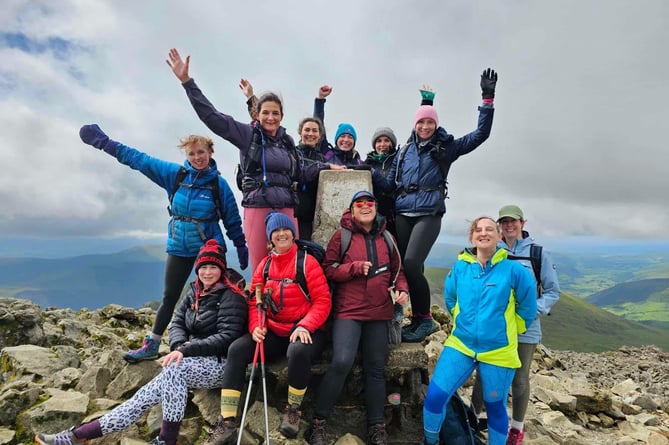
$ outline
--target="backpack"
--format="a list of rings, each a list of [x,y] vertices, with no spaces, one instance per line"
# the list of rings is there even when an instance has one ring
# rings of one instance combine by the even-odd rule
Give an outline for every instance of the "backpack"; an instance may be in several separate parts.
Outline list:
[[[409,185],[399,188],[396,193],[402,195],[420,190],[428,191],[439,190],[443,195],[442,199],[448,199],[448,184],[447,177],[450,166],[444,166],[442,162],[437,161],[442,174],[442,182],[438,184],[427,186]],[[404,159],[409,146],[409,142],[399,149],[397,166],[394,179],[396,184],[402,179]],[[441,142],[440,140],[432,150],[438,151],[441,147]]]
[[[478,422],[474,411],[470,406],[466,405],[457,392],[450,398],[447,407],[446,414],[439,433],[440,443],[444,445],[484,445],[484,443],[476,434]]]
[[[179,188],[182,186],[190,188],[202,188],[211,190],[213,199],[215,206],[218,219],[223,219],[222,204],[221,206],[219,187],[219,179],[218,175],[212,179],[208,185],[202,186],[198,186],[191,184],[183,184],[183,181],[188,174],[188,170],[182,166],[176,174],[174,186],[168,198],[170,203],[167,208],[169,216],[173,216],[171,208],[174,197]]]
[[[296,267],[296,277],[295,281],[304,295],[307,301],[311,301],[308,289],[305,272],[306,260],[306,255],[311,255],[321,264],[325,255],[325,249],[317,243],[312,241],[295,239],[295,242],[297,246]],[[263,280],[266,282],[269,278],[269,272],[272,259],[271,254],[267,260],[263,269]]]
[[[542,289],[541,282],[541,271],[542,253],[543,247],[538,244],[532,243],[530,246],[530,257],[511,255],[512,254],[507,255],[507,258],[513,260],[529,260],[531,264],[537,285],[537,297],[541,296]]]

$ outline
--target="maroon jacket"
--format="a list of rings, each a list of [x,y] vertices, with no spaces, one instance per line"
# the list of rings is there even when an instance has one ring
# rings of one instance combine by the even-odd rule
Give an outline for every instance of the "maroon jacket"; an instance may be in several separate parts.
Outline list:
[[[341,228],[334,233],[328,244],[323,264],[327,278],[335,283],[336,287],[333,297],[332,313],[335,319],[350,319],[362,321],[389,320],[393,319],[393,303],[388,290],[396,274],[398,274],[395,286],[396,291],[404,290],[408,292],[408,287],[401,263],[399,252],[395,248],[390,259],[388,246],[382,234],[385,229],[385,219],[378,215],[370,234],[355,223],[348,208],[341,217],[341,226],[352,232],[351,243],[340,262]],[[368,276],[362,275],[362,264],[365,260],[373,263]],[[385,270],[378,273],[374,271],[385,266]]]

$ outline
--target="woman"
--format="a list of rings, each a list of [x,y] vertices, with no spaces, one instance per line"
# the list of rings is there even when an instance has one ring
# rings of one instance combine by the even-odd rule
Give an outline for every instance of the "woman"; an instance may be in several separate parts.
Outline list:
[[[371,167],[372,171],[385,177],[392,165],[397,151],[397,139],[392,129],[385,127],[381,127],[376,130],[372,137],[372,151],[369,152],[364,162]],[[377,211],[386,219],[386,229],[396,237],[395,218],[395,199],[394,192],[385,192],[378,187],[374,189],[374,195],[378,198],[377,203]]]
[[[309,430],[305,436],[310,445],[326,445],[325,424],[343,387],[345,380],[351,369],[359,347],[361,351],[365,385],[364,389],[368,428],[367,444],[387,444],[383,410],[386,397],[384,371],[388,350],[388,321],[392,319],[394,306],[390,292],[392,288],[396,293],[396,303],[403,305],[408,302],[407,285],[398,251],[390,248],[383,233],[385,229],[385,219],[377,214],[375,197],[371,192],[363,190],[353,194],[350,205],[341,218],[341,229],[334,233],[328,244],[323,264],[327,278],[336,284],[333,311],[333,355],[331,364],[319,387],[314,413]],[[342,234],[347,230],[351,235],[348,246],[342,247]]]
[[[327,142],[324,134],[324,143],[321,147],[325,156],[326,161],[336,165],[352,167],[364,164],[355,148],[357,140],[357,134],[355,128],[349,123],[340,123],[335,133],[334,146]],[[324,107],[326,99],[332,92],[332,87],[327,86],[323,86],[319,89],[319,93],[314,103],[314,117],[317,117],[321,122],[325,122],[325,116]]]
[[[184,62],[176,49],[171,49],[167,63],[182,84],[192,105],[199,117],[211,131],[236,146],[240,151],[240,165],[243,176],[242,184],[244,215],[244,231],[248,236],[251,268],[255,269],[266,253],[263,232],[263,221],[267,214],[274,209],[294,220],[294,209],[298,202],[297,184],[314,180],[320,170],[333,167],[320,162],[301,166],[293,141],[280,124],[283,118],[282,100],[275,94],[269,92],[259,98],[257,104],[258,119],[256,125],[239,122],[227,115],[220,112],[212,105],[189,75],[189,55]]]
[[[170,209],[171,219],[168,226],[167,255],[165,270],[163,299],[156,315],[152,333],[145,338],[141,347],[127,352],[123,357],[130,363],[156,359],[162,337],[191,272],[199,250],[207,239],[215,239],[226,252],[225,243],[218,220],[222,219],[228,238],[232,240],[237,250],[240,267],[246,269],[248,262],[248,250],[235,198],[227,182],[220,175],[213,157],[213,140],[203,136],[192,135],[182,140],[179,146],[185,152],[186,158],[183,166],[155,158],[109,138],[97,124],[83,126],[80,130],[80,137],[84,143],[104,151],[132,169],[137,170],[166,191],[171,202]]]
[[[491,217],[478,217],[471,225],[468,238],[475,247],[463,250],[445,280],[445,304],[453,320],[453,329],[446,341],[429,384],[423,410],[425,443],[429,445],[436,444],[449,400],[476,368],[482,381],[484,401],[488,415],[488,436],[490,445],[503,445],[507,439],[508,417],[506,410],[506,399],[515,370],[520,364],[517,348],[517,335],[525,331],[534,319],[537,310],[535,284],[531,273],[518,262],[508,260],[506,250],[496,247],[501,234],[496,223]]]
[[[227,270],[224,251],[215,240],[209,240],[199,251],[195,268],[197,277],[176,312],[169,329],[170,352],[163,359],[161,372],[126,401],[98,419],[55,434],[38,433],[34,440],[41,445],[70,445],[80,443],[126,429],[150,408],[162,402],[163,419],[160,434],[150,442],[155,445],[175,445],[187,403],[189,389],[220,387],[226,364],[226,356],[232,342],[243,334],[246,326],[248,309],[243,291],[228,278],[228,274],[239,276],[238,272]]]
[[[235,443],[238,432],[236,418],[241,392],[245,381],[247,365],[252,362],[256,343],[264,342],[266,363],[280,357],[288,357],[288,401],[279,430],[287,438],[297,437],[301,415],[301,404],[308,385],[313,360],[321,354],[326,342],[324,327],[331,308],[331,300],[327,282],[320,265],[314,257],[306,254],[304,271],[308,285],[308,297],[301,290],[296,280],[297,246],[295,242],[295,227],[291,218],[281,212],[270,212],[266,220],[266,234],[272,249],[270,253],[255,269],[251,285],[252,290],[258,283],[269,302],[266,314],[267,326],[259,326],[257,317],[249,316],[248,333],[234,342],[230,349],[221,392],[221,415],[211,434],[205,441],[205,445],[223,445]],[[265,280],[265,265],[269,260],[270,266]],[[249,305],[255,310],[255,301],[249,301]]]
[[[560,292],[557,273],[549,254],[546,250],[542,248],[540,258],[540,267],[536,318],[531,323],[526,332],[518,336],[518,350],[521,366],[515,373],[511,387],[512,399],[512,416],[507,445],[522,445],[524,434],[524,420],[530,395],[530,382],[529,375],[534,353],[542,337],[540,316],[548,315],[552,307],[559,299]],[[515,205],[508,205],[500,208],[497,223],[501,226],[503,239],[498,243],[498,247],[506,250],[510,259],[517,260],[529,270],[533,270],[535,266],[532,263],[532,247],[535,243],[535,239],[524,229],[526,221],[521,208]],[[480,379],[476,378],[471,402],[477,414],[481,412],[483,401],[482,387]]]
[[[447,193],[447,175],[452,163],[461,156],[472,151],[484,142],[490,134],[493,118],[493,100],[497,74],[488,68],[481,76],[483,103],[479,110],[478,126],[476,130],[460,138],[456,139],[440,126],[436,110],[430,105],[420,105],[414,117],[414,128],[409,141],[396,155],[392,166],[385,177],[377,173],[373,174],[375,189],[396,193],[395,206],[397,238],[411,295],[412,318],[410,325],[403,327],[402,340],[408,342],[419,342],[437,329],[432,319],[430,311],[430,290],[428,282],[423,273],[425,261],[440,232],[442,217],[446,211],[445,200]]]

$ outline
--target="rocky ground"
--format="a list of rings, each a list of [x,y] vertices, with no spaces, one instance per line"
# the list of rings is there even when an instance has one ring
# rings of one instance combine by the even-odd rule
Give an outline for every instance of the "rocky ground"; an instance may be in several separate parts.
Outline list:
[[[160,371],[160,362],[145,362],[131,366],[122,361],[122,351],[137,345],[150,328],[154,314],[149,308],[139,310],[112,305],[96,311],[75,311],[55,308],[42,309],[28,301],[0,297],[0,445],[29,444],[35,431],[54,432],[102,414],[127,398]],[[532,391],[526,419],[526,445],[570,444],[636,444],[669,445],[669,354],[649,345],[595,354],[537,349],[531,373]],[[417,444],[421,442],[421,407],[429,377],[449,330],[449,319],[443,312],[432,312],[443,328],[421,344],[402,345],[391,352],[386,371],[388,393],[401,393],[400,406],[388,404],[386,412],[391,444]],[[338,445],[363,443],[364,429],[363,385],[359,368],[354,368],[332,420],[328,438]],[[219,391],[193,391],[179,438],[180,445],[199,445],[217,417]],[[280,363],[269,368],[271,440],[274,445],[305,445],[304,439],[286,440],[276,431],[280,418],[286,382],[285,368]],[[138,424],[123,432],[96,440],[90,444],[143,443],[155,436],[160,426],[160,406],[150,409]],[[263,436],[262,403],[254,403],[250,412],[251,420],[242,444],[260,444]],[[325,362],[314,366],[314,389],[327,366]],[[305,418],[312,403],[310,389],[305,404]],[[466,400],[470,389],[466,387],[461,392]],[[165,343],[160,350],[167,352]]]

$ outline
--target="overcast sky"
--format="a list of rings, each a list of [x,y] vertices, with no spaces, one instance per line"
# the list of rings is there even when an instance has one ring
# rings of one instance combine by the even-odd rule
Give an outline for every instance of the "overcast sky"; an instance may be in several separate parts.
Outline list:
[[[191,1],[4,0],[0,12],[0,231],[3,236],[88,237],[142,236],[164,238],[167,220],[165,192],[141,175],[80,141],[77,130],[84,123],[97,123],[113,138],[157,157],[182,163],[183,157],[176,147],[181,136],[193,133],[213,136],[219,168],[232,185],[238,150],[213,134],[197,119],[180,84],[164,61],[171,46],[191,57],[191,75],[218,109],[247,122],[245,101],[238,87],[241,76],[249,79],[258,91],[278,91],[284,99],[284,125],[295,138],[297,122],[312,112],[313,98],[321,84],[334,87],[326,105],[326,126],[332,136],[339,121],[351,122],[358,131],[357,149],[364,154],[371,149],[371,135],[378,126],[391,126],[401,141],[409,136],[422,84],[433,86],[441,125],[457,137],[475,129],[480,98],[479,75],[490,66],[499,72],[492,135],[483,145],[454,164],[449,175],[450,195],[441,233],[462,236],[468,221],[481,214],[495,214],[500,206],[514,202],[523,208],[532,234],[544,236],[601,236],[613,238],[668,239],[669,158],[665,131],[669,115],[667,44],[669,40],[669,2],[663,0],[489,1],[314,0],[233,2]]]

